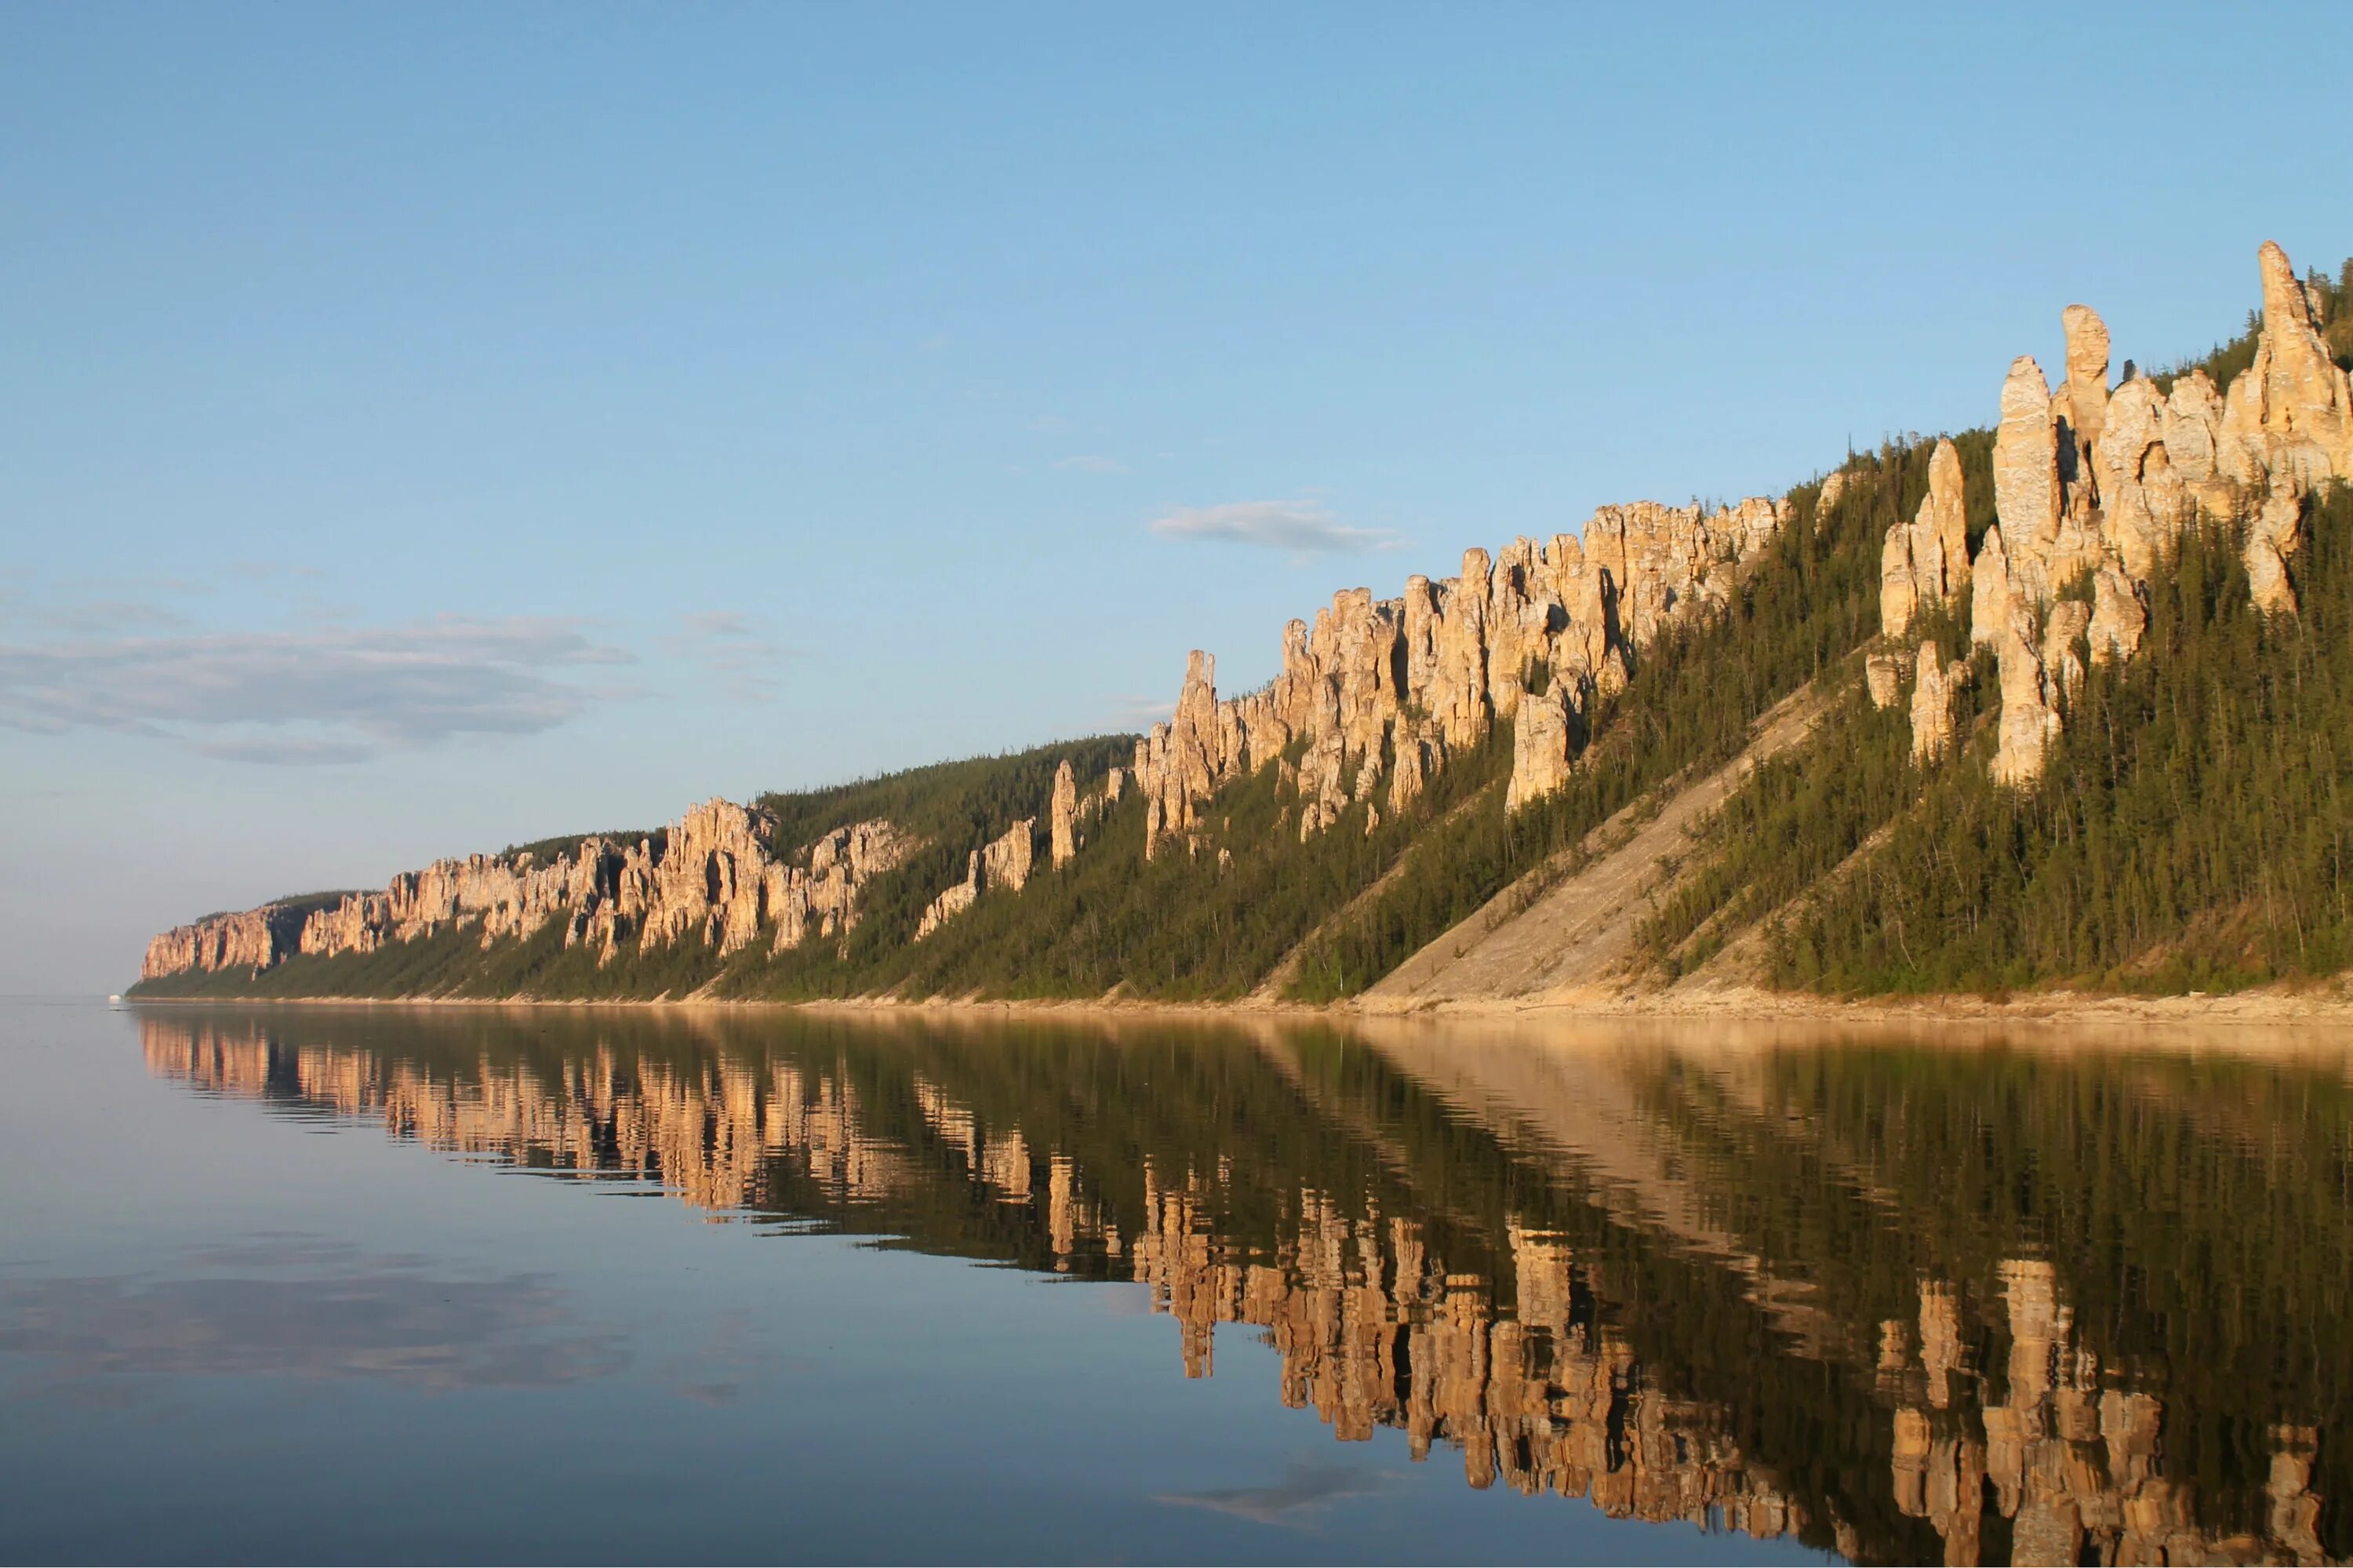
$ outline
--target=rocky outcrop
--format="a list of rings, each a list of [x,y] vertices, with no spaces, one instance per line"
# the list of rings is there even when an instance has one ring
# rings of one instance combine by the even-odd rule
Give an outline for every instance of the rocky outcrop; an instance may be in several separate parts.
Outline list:
[[[1017,893],[1026,885],[1032,870],[1036,819],[1017,821],[1007,832],[969,854],[964,879],[944,890],[928,906],[920,918],[914,939],[923,940],[948,920],[970,908],[985,891],[1001,887]]]
[[[2353,478],[2353,395],[2319,332],[2308,294],[2278,246],[2266,242],[2259,255],[2263,303],[2254,360],[2221,395],[2202,371],[2182,375],[2165,394],[2146,376],[2107,388],[2108,333],[2092,310],[2072,305],[2063,314],[2067,378],[2054,397],[2031,356],[2015,360],[2004,387],[1994,454],[1998,527],[1989,531],[1973,567],[1972,640],[1993,646],[2000,665],[2003,710],[1995,773],[2007,783],[2031,784],[2085,664],[2075,645],[2088,634],[2089,662],[2132,658],[2147,633],[2146,588],[2182,530],[2204,517],[2244,524],[2244,561],[2253,602],[2267,614],[2295,614],[2297,601],[2288,565],[2299,546],[2303,499],[2316,484]],[[2088,606],[2062,596],[2087,577],[2093,593]]]
[[[215,916],[164,934],[150,945],[142,979],[228,969],[266,969],[292,957],[366,953],[467,926],[485,948],[502,938],[528,939],[557,921],[565,948],[585,945],[607,963],[626,948],[646,952],[690,941],[733,955],[771,928],[776,949],[790,948],[810,936],[839,936],[857,922],[859,895],[871,879],[901,864],[918,844],[887,821],[874,820],[836,829],[781,862],[770,854],[776,820],[764,810],[714,799],[696,807],[659,834],[634,839],[591,835],[551,853],[526,850],[445,860],[394,877],[382,892],[353,893],[315,907],[281,903],[242,914]]]
[[[1556,792],[1566,784],[1568,775],[1568,708],[1563,690],[1555,684],[1537,696],[1522,698],[1515,717],[1514,766],[1506,795],[1506,810],[1514,810],[1530,800]]]
[[[982,853],[983,870],[989,888],[1001,886],[1018,893],[1027,885],[1033,863],[1036,819],[1027,817],[1014,823],[1003,835],[986,845]]]
[[[2264,499],[2250,523],[2243,554],[2253,600],[2264,613],[2295,613],[2298,603],[2286,571],[2286,559],[2297,549],[2300,511],[2297,496],[2290,487],[2275,487]]]
[[[1973,643],[1992,646],[2000,630],[2010,624],[2010,613],[2018,599],[2009,567],[2008,550],[2000,523],[1988,529],[1972,567],[1971,639]]]
[[[1929,468],[1929,491],[1912,524],[1892,524],[1883,545],[1881,607],[1883,632],[1892,640],[1905,636],[1919,609],[1955,597],[1967,586],[1969,577],[1963,477],[1957,450],[1949,440],[1938,440]]]
[[[1059,870],[1074,859],[1077,852],[1076,826],[1079,799],[1074,772],[1070,762],[1066,758],[1058,767],[1053,785],[1050,811],[1051,864]]]
[[[1968,664],[1961,661],[1945,662],[1935,642],[1923,641],[1914,662],[1917,673],[1910,706],[1911,756],[1915,763],[1924,765],[1938,760],[1949,751],[1953,742],[1955,700],[1968,676]]]
[[[761,926],[768,861],[765,842],[775,825],[773,817],[716,798],[690,811],[670,829],[664,853],[658,860],[646,853],[624,874],[646,885],[639,943],[642,948],[670,947],[689,937],[729,954],[750,943]]]
[[[1312,837],[1359,805],[1371,821],[1385,794],[1389,810],[1407,807],[1451,758],[1482,743],[1497,723],[1514,724],[1515,806],[1544,793],[1567,774],[1570,740],[1594,703],[1621,689],[1644,649],[1669,625],[1728,603],[1741,568],[1767,550],[1787,516],[1783,503],[1757,497],[1715,511],[1645,503],[1599,508],[1579,536],[1515,540],[1497,553],[1468,549],[1456,577],[1409,577],[1399,599],[1376,599],[1366,588],[1343,590],[1311,622],[1293,620],[1284,629],[1281,671],[1261,691],[1219,701],[1208,655],[1192,653],[1175,716],[1137,745],[1134,773],[1147,798],[1146,853],[1198,827],[1198,807],[1219,786],[1274,764],[1295,747],[1299,832]],[[1523,695],[1541,672],[1547,710],[1520,726]]]
[[[920,918],[914,938],[918,941],[924,939],[946,921],[968,909],[977,900],[982,885],[981,855],[979,850],[968,853],[966,871],[963,880],[943,890],[926,907]]]
[[[859,896],[870,880],[903,863],[922,844],[886,820],[876,819],[838,829],[816,841],[805,851],[807,863],[769,866],[766,914],[776,921],[775,949],[783,952],[813,936],[822,940],[845,935],[859,920]]]
[[[2246,486],[2286,485],[2299,491],[2327,479],[2353,476],[2353,399],[2346,372],[2335,364],[2314,318],[2310,300],[2281,247],[2267,241],[2258,254],[2263,290],[2262,331],[2253,365],[2231,384],[2224,400],[2219,464],[2225,477]]]
[[[2008,546],[2025,559],[2040,556],[2056,538],[2062,513],[2058,468],[2058,433],[2046,380],[2037,361],[2023,355],[2013,361],[2001,392],[1993,455],[1997,515]]]
[[[164,932],[151,940],[142,965],[142,979],[158,979],[186,971],[259,970],[269,969],[298,950],[305,919],[304,910],[292,903],[276,903],[248,911],[217,915]]]
[[[2091,658],[2095,664],[2131,658],[2137,651],[2147,630],[2147,614],[2139,596],[2139,585],[2115,561],[2101,566],[2094,582],[2095,596],[2087,629]]]
[[[1903,654],[1886,652],[1875,652],[1866,657],[1864,667],[1866,691],[1873,706],[1878,709],[1891,708],[1900,700],[1902,687],[1906,673],[1906,660]]]
[[[1197,649],[1189,654],[1187,675],[1172,719],[1155,726],[1136,746],[1134,771],[1147,798],[1146,859],[1154,857],[1163,835],[1187,832],[1196,823],[1195,803],[1207,798],[1216,783],[1232,729],[1215,695],[1215,658]]]
[[[2109,392],[2106,380],[2111,351],[2110,335],[2102,319],[2088,305],[2072,304],[2062,312],[2062,326],[2065,344],[2064,365],[2065,380],[2053,406],[2069,439],[2063,443],[2062,479],[2070,487],[2096,486],[2089,475],[2088,460],[2105,422]]]
[[[2009,624],[1998,630],[1994,641],[2001,708],[1998,729],[1999,746],[1990,768],[1996,781],[2015,786],[2030,783],[2042,775],[2047,747],[2062,723],[2048,697],[2044,666],[2037,641],[2031,611],[2022,605],[2014,607]]]

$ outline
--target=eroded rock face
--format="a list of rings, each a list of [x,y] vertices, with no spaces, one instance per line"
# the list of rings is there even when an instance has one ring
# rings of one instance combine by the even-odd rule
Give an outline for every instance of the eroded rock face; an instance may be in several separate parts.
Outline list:
[[[2148,617],[2140,599],[2137,583],[2117,563],[2103,564],[2095,579],[2095,597],[2088,625],[2091,659],[2096,663],[2129,659],[2137,652],[2146,631]]]
[[[1971,637],[1973,643],[1993,645],[2000,630],[2010,623],[2011,609],[2019,601],[2008,564],[2008,551],[2000,524],[1988,530],[1972,567]]]
[[[1018,821],[1002,835],[987,845],[983,852],[983,867],[987,887],[1006,887],[1017,893],[1027,885],[1033,863],[1036,822],[1034,817]]]
[[[1426,722],[1419,725],[1402,714],[1391,722],[1392,772],[1389,802],[1392,813],[1406,810],[1419,796],[1430,773],[1442,765],[1443,741]]]
[[[1079,798],[1074,773],[1070,762],[1066,758],[1058,767],[1053,786],[1050,808],[1051,863],[1057,870],[1069,863],[1077,853],[1076,825]]]
[[[887,821],[876,819],[833,831],[807,847],[806,869],[796,863],[768,867],[768,916],[776,922],[775,950],[783,951],[813,936],[825,939],[843,935],[858,922],[858,896],[869,880],[904,863],[922,844]]]
[[[2091,307],[2073,303],[2062,312],[2062,324],[2065,341],[2065,379],[2057,410],[2073,439],[2067,456],[2070,467],[2080,462],[2099,439],[2104,426],[2109,394],[2107,381],[2111,343],[2105,323]],[[2074,483],[2091,483],[2090,480],[2062,474]]]
[[[549,857],[529,851],[445,860],[393,878],[383,892],[354,893],[306,913],[280,904],[180,927],[152,943],[142,978],[239,967],[266,968],[292,956],[371,952],[462,925],[477,927],[484,948],[503,938],[531,938],[552,921],[561,922],[565,948],[586,944],[607,962],[628,942],[645,951],[691,940],[733,954],[773,927],[776,948],[792,947],[812,932],[837,935],[856,922],[858,896],[869,880],[903,862],[916,843],[888,821],[877,820],[839,828],[782,863],[768,853],[776,821],[765,810],[713,799],[686,813],[656,841],[590,836]]]
[[[1293,620],[1284,631],[1281,671],[1263,691],[1220,703],[1208,683],[1206,655],[1195,655],[1174,720],[1137,747],[1137,779],[1157,809],[1147,810],[1147,853],[1198,827],[1199,803],[1219,785],[1267,766],[1303,742],[1296,776],[1301,835],[1313,836],[1360,804],[1367,816],[1408,808],[1450,757],[1482,744],[1497,723],[1513,723],[1516,759],[1525,693],[1537,679],[1555,697],[1533,720],[1544,756],[1531,755],[1529,786],[1548,776],[1551,736],[1570,735],[1593,704],[1621,689],[1644,648],[1667,626],[1728,603],[1741,568],[1769,547],[1787,517],[1781,502],[1757,497],[1715,512],[1644,503],[1601,508],[1578,536],[1514,540],[1498,552],[1466,550],[1459,576],[1438,581],[1414,576],[1397,599],[1375,599],[1367,588],[1344,589],[1310,622]],[[1207,739],[1198,760],[1187,761],[1187,730]]]
[[[1926,765],[1940,758],[1952,749],[1955,698],[1968,674],[1968,666],[1964,661],[1945,662],[1935,642],[1923,641],[1914,661],[1917,673],[1910,710],[1912,737],[1911,755],[1915,763]]]
[[[2032,355],[2021,355],[2013,362],[2001,391],[1993,459],[1997,514],[2005,542],[2015,555],[2031,557],[2056,539],[2061,514],[2057,426],[2044,374]]]
[[[2000,527],[1989,532],[1973,568],[1972,640],[1994,646],[2003,672],[2003,745],[1995,765],[2005,782],[2031,783],[2068,696],[2084,680],[2085,660],[2074,649],[2087,636],[2090,662],[2132,658],[2147,634],[2146,587],[2185,530],[2202,517],[2245,521],[2244,559],[2253,601],[2268,614],[2295,614],[2298,606],[2288,566],[2299,544],[2302,502],[2316,483],[2353,478],[2353,396],[2317,329],[2309,295],[2277,245],[2266,243],[2258,256],[2264,304],[2254,362],[2221,395],[2202,371],[2182,375],[2166,395],[2142,376],[2107,391],[2108,334],[2086,306],[2063,313],[2068,378],[2054,399],[2031,357],[2017,360],[2005,385],[1994,460]],[[2088,575],[2094,595],[2088,607],[2059,597]]]
[[[1564,692],[1556,683],[1540,694],[1522,699],[1515,715],[1514,764],[1506,798],[1506,810],[1514,810],[1528,801],[1559,790],[1569,775],[1569,714]]]
[[[965,879],[942,891],[926,908],[918,924],[915,940],[924,939],[947,920],[971,907],[984,892],[1000,888],[1018,893],[1028,884],[1033,863],[1036,820],[1032,818],[1017,821],[1005,833],[969,854]]]
[[[947,920],[969,908],[976,900],[981,890],[981,853],[975,851],[969,853],[965,878],[941,892],[925,909],[920,918],[914,939],[923,940]]]
[[[2295,552],[2299,541],[2300,499],[2290,486],[2276,486],[2266,496],[2251,523],[2243,553],[2250,581],[2251,597],[2258,608],[2270,614],[2294,614],[2298,609],[2297,600],[2286,571],[2285,560]]]
[[[2093,607],[2073,599],[2053,605],[2046,619],[2041,652],[2045,673],[2045,705],[2055,713],[2080,695],[2087,668],[2083,648],[2094,613]]]
[[[2031,784],[2042,774],[2047,747],[2059,731],[2061,719],[2046,699],[2045,673],[2031,609],[2018,605],[2008,625],[1998,630],[1994,641],[2001,708],[1998,729],[1999,746],[1990,768],[1995,781],[2015,787]]]
[[[2225,398],[2220,465],[2225,476],[2245,486],[2284,484],[2299,492],[2327,478],[2353,476],[2353,393],[2348,392],[2347,373],[2335,365],[2314,319],[2309,298],[2281,247],[2267,241],[2258,254],[2263,287],[2263,329],[2253,365],[2232,383]]]
[[[1894,652],[1878,652],[1867,656],[1864,666],[1866,689],[1873,706],[1881,709],[1892,707],[1900,700],[1902,687],[1906,673],[1905,657]]]
[[[142,966],[142,979],[157,979],[190,970],[211,971],[243,969],[259,971],[271,967],[296,951],[305,916],[290,905],[271,904],[248,911],[218,915],[164,932],[151,940]]]
[[[1882,561],[1882,622],[1883,634],[1892,639],[1905,636],[1919,609],[1957,596],[1969,583],[1964,483],[1958,452],[1949,440],[1940,440],[1931,457],[1928,493],[1912,524],[1892,524],[1884,541]]]
[[[766,836],[776,824],[770,816],[716,798],[690,811],[670,828],[664,853],[647,867],[648,892],[639,946],[645,948],[666,947],[690,936],[729,954],[750,943],[761,924]]]

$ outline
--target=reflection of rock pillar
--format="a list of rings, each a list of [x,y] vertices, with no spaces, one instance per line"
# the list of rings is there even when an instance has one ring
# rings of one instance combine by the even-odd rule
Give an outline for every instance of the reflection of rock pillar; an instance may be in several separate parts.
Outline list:
[[[1950,1375],[1959,1368],[1961,1359],[1957,1301],[1952,1285],[1930,1280],[1923,1284],[1919,1322],[1922,1345],[1922,1363],[1926,1375],[1926,1392],[1932,1407],[1945,1409],[1951,1400]]]
[[[2273,1428],[2274,1441],[2281,1446],[2274,1453],[2265,1489],[2268,1504],[2268,1532],[2274,1541],[2295,1555],[2299,1563],[2316,1563],[2325,1559],[2325,1551],[2316,1532],[2321,1501],[2308,1491],[2316,1433],[2313,1428],[2281,1426]]]
[[[1945,1563],[1951,1568],[1961,1568],[1979,1562],[1986,1459],[1985,1446],[1971,1438],[1944,1438],[1934,1445],[1928,1467],[1927,1510],[1930,1521],[1945,1543]]]
[[[1931,1445],[1930,1426],[1925,1412],[1901,1407],[1894,1414],[1893,1454],[1893,1490],[1897,1510],[1908,1518],[1927,1517],[1926,1480]]]
[[[1049,1219],[1051,1246],[1058,1261],[1057,1268],[1067,1272],[1069,1255],[1074,1246],[1074,1168],[1069,1157],[1056,1153],[1050,1159],[1049,1193]]]
[[[2069,1315],[2058,1304],[2055,1274],[2051,1263],[2040,1260],[2009,1260],[2000,1266],[2012,1340],[2009,1366],[2010,1392],[2008,1404],[2021,1414],[2035,1410],[2034,1429],[2040,1430],[2039,1407],[2052,1390],[2060,1342],[2067,1331]]]

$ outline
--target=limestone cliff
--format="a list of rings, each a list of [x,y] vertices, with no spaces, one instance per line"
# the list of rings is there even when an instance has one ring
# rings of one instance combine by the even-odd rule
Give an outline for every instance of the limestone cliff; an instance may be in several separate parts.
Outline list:
[[[2300,503],[2315,484],[2353,478],[2353,395],[2320,334],[2309,296],[2277,244],[2265,242],[2258,256],[2263,303],[2253,362],[2220,397],[2202,370],[2178,376],[2165,393],[2145,374],[2108,387],[2109,332],[2091,307],[2072,304],[2062,313],[2065,376],[2055,393],[2031,355],[2014,359],[2001,390],[1993,462],[1997,526],[1989,530],[1973,563],[1958,560],[1965,511],[1958,466],[1940,445],[1928,499],[1914,524],[1888,532],[1880,600],[1884,636],[1901,639],[1921,604],[1970,586],[1970,641],[1994,651],[2001,701],[1993,776],[2008,785],[2031,786],[2084,675],[2084,662],[2132,658],[2145,635],[2149,577],[2182,531],[2205,518],[2243,524],[2251,595],[2266,613],[2295,613],[2297,604],[2285,563],[2297,551]],[[1915,703],[1915,754],[1926,759],[1942,754],[1952,677],[1940,652],[1924,645],[1917,667],[1935,673],[1936,689]],[[1895,702],[1888,657],[1874,655],[1870,671],[1873,702]]]
[[[1136,745],[1135,774],[1147,797],[1146,855],[1197,826],[1200,804],[1223,784],[1268,767],[1292,747],[1304,745],[1295,781],[1302,836],[1329,829],[1348,808],[1365,806],[1368,829],[1377,822],[1384,779],[1389,810],[1403,810],[1450,756],[1479,744],[1495,723],[1514,723],[1510,810],[1557,789],[1568,773],[1576,731],[1597,701],[1620,690],[1642,652],[1666,627],[1726,603],[1743,568],[1765,551],[1787,516],[1785,502],[1754,497],[1729,508],[1672,507],[1649,502],[1599,508],[1579,535],[1561,534],[1546,544],[1520,537],[1493,556],[1482,548],[1467,549],[1456,577],[1409,577],[1400,598],[1376,600],[1367,588],[1342,589],[1311,624],[1293,620],[1283,631],[1280,673],[1261,691],[1219,701],[1212,656],[1194,651],[1173,716]]]
[[[984,890],[1001,887],[1017,894],[1029,882],[1034,857],[1035,818],[1018,821],[1007,832],[969,853],[964,879],[942,891],[924,911],[914,935],[918,941],[927,937],[944,922],[971,906]]]
[[[918,845],[887,821],[862,821],[834,830],[785,859],[771,858],[772,815],[716,798],[695,808],[659,833],[633,841],[594,834],[548,855],[531,850],[447,859],[395,877],[383,892],[344,894],[331,905],[306,910],[286,902],[205,919],[164,933],[151,941],[141,975],[151,980],[193,971],[263,970],[293,957],[364,954],[461,926],[476,931],[484,948],[503,938],[527,938],[559,921],[565,948],[586,945],[605,961],[627,945],[643,952],[691,941],[734,953],[769,929],[777,949],[846,931],[858,921],[858,895],[871,878],[900,864]]]
[[[551,975],[539,995],[966,994],[999,984],[1025,992],[1098,996],[1121,987],[1238,996],[1302,972],[1291,956],[1347,936],[1352,956],[1325,965],[1342,995],[1376,982],[1526,870],[1511,858],[1581,853],[1585,833],[1683,771],[1708,779],[1727,761],[1727,741],[1811,680],[1825,700],[1860,677],[1872,706],[1907,720],[1919,766],[1985,768],[2021,791],[2043,778],[2093,671],[2148,655],[2152,589],[2188,529],[2218,522],[2242,547],[2249,595],[2263,613],[2317,628],[2316,556],[2298,562],[2309,507],[2336,504],[2321,485],[2353,478],[2353,393],[2325,337],[2316,300],[2275,245],[2260,253],[2261,335],[2207,362],[2244,367],[2220,387],[2204,371],[2110,386],[2109,331],[2084,304],[2063,310],[2056,384],[2033,355],[2010,360],[1997,424],[1933,442],[1852,455],[1809,499],[1804,489],[1725,506],[1600,506],[1577,532],[1464,551],[1453,575],[1407,577],[1394,598],[1343,588],[1312,618],[1283,627],[1273,677],[1255,691],[1220,696],[1215,658],[1195,650],[1168,718],[1141,737],[1111,736],[802,795],[707,801],[655,834],[605,834],[436,862],[377,890],[280,901],[207,917],[152,941],[142,969],[153,991],[233,991],[291,960],[354,959],[280,976],[276,994],[325,994],[336,974],[392,991],[418,971],[369,956],[403,943],[435,943],[431,994],[500,994],[516,978]],[[970,940],[930,940],[987,896],[991,930],[1020,928],[1004,960]],[[928,771],[954,777],[919,810],[903,781]],[[1507,834],[1472,812],[1517,817]]]

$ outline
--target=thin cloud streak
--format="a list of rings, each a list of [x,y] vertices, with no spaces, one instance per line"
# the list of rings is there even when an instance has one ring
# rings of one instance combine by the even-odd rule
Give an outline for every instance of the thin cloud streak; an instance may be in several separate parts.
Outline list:
[[[684,631],[663,639],[660,647],[671,655],[695,662],[719,679],[719,689],[728,696],[749,703],[765,704],[775,701],[782,688],[774,673],[778,666],[801,655],[765,635],[766,623],[759,618],[731,610],[683,612],[679,619]]]
[[[392,627],[324,626],[295,632],[83,638],[0,646],[0,726],[48,735],[88,729],[179,739],[204,753],[233,760],[309,764],[357,761],[385,750],[422,747],[464,735],[522,736],[553,729],[611,694],[555,678],[573,669],[634,662],[628,652],[592,641],[574,620],[521,617],[490,620],[446,617]]]
[[[1336,1501],[1375,1495],[1382,1489],[1377,1472],[1295,1461],[1286,1467],[1285,1478],[1275,1485],[1258,1488],[1225,1489],[1158,1495],[1153,1500],[1170,1506],[1195,1508],[1269,1525],[1298,1527],[1307,1524]]]
[[[1245,501],[1196,508],[1181,508],[1150,522],[1150,531],[1168,537],[1229,542],[1284,550],[1295,556],[1381,551],[1395,548],[1403,541],[1393,532],[1342,525],[1322,501],[1305,497],[1286,500]]]
[[[1172,699],[1134,694],[1124,694],[1113,697],[1110,711],[1113,722],[1123,729],[1145,730],[1158,723],[1173,718],[1176,705]]]

